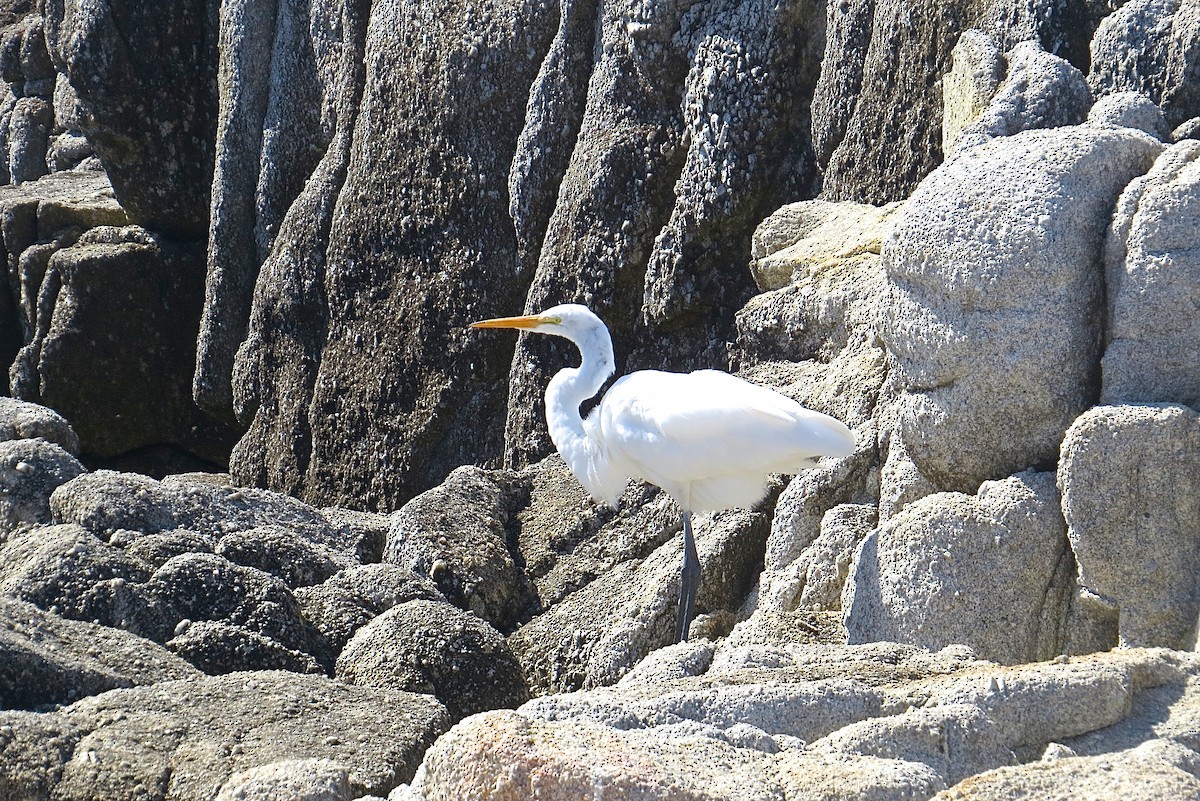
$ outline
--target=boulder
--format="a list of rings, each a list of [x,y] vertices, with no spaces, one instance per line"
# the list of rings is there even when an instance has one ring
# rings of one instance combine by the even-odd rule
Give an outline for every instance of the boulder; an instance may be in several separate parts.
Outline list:
[[[1136,92],[1118,92],[1101,97],[1092,107],[1088,113],[1088,122],[1094,125],[1110,125],[1133,128],[1142,131],[1164,142],[1171,141],[1171,127],[1167,122],[1161,110],[1154,102],[1144,95]]]
[[[162,647],[144,639],[114,628],[64,619],[46,612],[34,605],[0,596],[0,709],[38,709],[64,704],[114,689],[198,676],[196,669]]]
[[[415,573],[390,564],[368,564],[347,568],[318,585],[295,589],[294,594],[306,620],[312,623],[329,644],[334,654],[339,653],[359,629],[393,607],[411,601],[445,601],[444,597],[431,581]]]
[[[1035,41],[1022,41],[1011,48],[1003,57],[1006,73],[985,107],[977,117],[964,126],[954,143],[954,150],[974,146],[998,137],[1010,136],[1021,131],[1077,125],[1088,119],[1093,99],[1084,75],[1069,62],[1044,50]]]
[[[128,210],[132,219],[150,229],[186,239],[203,240],[208,229],[208,205],[213,167],[217,72],[217,5],[209,0],[177,0],[165,5],[148,6],[131,0],[91,6],[52,0],[45,4],[45,37],[55,68],[66,74],[78,98],[84,130],[104,164],[122,206]]]
[[[356,563],[351,556],[308,541],[282,526],[260,526],[254,528],[228,533],[218,543],[214,552],[236,564],[255,568],[282,580],[291,589],[318,584]]]
[[[242,625],[232,625],[221,622],[205,620],[193,622],[184,619],[175,627],[176,634],[164,643],[168,649],[207,674],[214,675],[251,670],[282,670],[298,673],[318,674],[326,672],[318,660],[311,655],[286,646],[274,639]]]
[[[74,457],[57,445],[39,438],[0,441],[0,544],[6,539],[8,533],[21,524],[45,524],[51,521],[49,498],[56,488],[86,471]]]
[[[202,291],[203,246],[181,245],[136,227],[122,228],[96,227],[81,235],[73,246],[55,251],[49,258],[37,306],[34,336],[21,352],[10,373],[15,396],[48,405],[69,418],[80,437],[82,451],[94,457],[110,457],[164,442],[217,464],[224,463],[231,441],[230,432],[203,415],[190,398],[190,385]]]
[[[349,766],[326,759],[303,759],[277,762],[252,768],[232,775],[225,781],[216,797],[216,801],[272,801],[285,798],[291,801],[352,801],[349,779]]]
[[[1091,45],[1089,82],[1097,97],[1124,92],[1136,92],[1146,95],[1161,108],[1170,128],[1200,114],[1200,48],[1197,44],[1197,33],[1200,29],[1200,12],[1192,4],[1175,0],[1131,0],[1107,15],[1096,30]]]
[[[1096,369],[1101,331],[1103,287],[1097,268],[1112,207],[1126,183],[1149,169],[1163,145],[1139,130],[1082,126],[1026,131],[971,148],[930,175],[907,203],[881,253],[891,294],[879,317],[879,333],[895,366],[891,379],[896,391],[881,495],[913,500],[912,485],[973,493],[982,481],[1002,478],[1020,470],[1053,466],[1064,431],[1099,395]]]
[[[444,483],[416,497],[393,515],[384,550],[384,560],[429,578],[450,602],[472,613],[507,633],[529,617],[536,603],[533,588],[509,551],[510,528],[514,525],[516,513],[528,503],[529,484],[511,473],[485,471],[472,467],[461,467],[452,472]]]
[[[953,152],[964,130],[984,114],[1005,77],[1006,66],[1003,53],[993,38],[982,30],[968,29],[962,33],[950,54],[949,70],[943,75],[942,86],[943,117],[942,122],[942,152],[948,155]]]
[[[1193,311],[1196,277],[1200,275],[1200,204],[1194,199],[1200,180],[1200,142],[1185,140],[1165,150],[1148,173],[1132,182],[1122,194],[1114,215],[1104,253],[1108,301],[1107,342],[1102,361],[1101,401],[1108,404],[1152,402],[1173,402],[1200,405],[1200,368],[1187,355],[1200,330]]]
[[[336,677],[350,684],[379,686],[414,692],[430,693],[443,702],[452,721],[456,722],[467,716],[493,709],[517,706],[528,699],[528,691],[519,665],[501,634],[482,620],[443,602],[413,600],[393,607],[359,629],[338,657],[335,672]]]
[[[883,523],[863,541],[855,555],[841,601],[850,643],[895,640],[934,649],[961,642],[985,659],[1010,664],[1046,659],[1061,653],[1065,646],[1067,606],[1073,591],[1073,565],[1052,473],[1023,473],[1001,482],[984,482],[976,496],[953,493],[935,494],[916,502]]]
[[[67,420],[54,410],[35,404],[8,397],[0,397],[0,441],[40,438],[46,442],[55,444],[72,456],[78,456],[80,446],[78,437]]]
[[[51,786],[57,797],[143,798],[150,801],[211,799],[232,775],[281,761],[320,759],[344,765],[352,795],[383,794],[412,776],[425,750],[449,724],[443,707],[431,697],[381,688],[349,686],[323,677],[279,672],[243,672],[225,676],[185,679],[105,693],[48,714],[0,713],[0,730],[7,746],[0,750],[0,793],[49,801]]]
[[[1186,406],[1099,406],[1083,414],[1071,427],[1064,441],[1058,477],[1071,546],[1078,564],[1079,583],[1093,604],[1117,616],[1121,645],[1149,645],[1188,649],[1196,645],[1196,623],[1200,610],[1195,577],[1200,567],[1197,525],[1200,495],[1191,491],[1192,478],[1200,468],[1200,415]]]

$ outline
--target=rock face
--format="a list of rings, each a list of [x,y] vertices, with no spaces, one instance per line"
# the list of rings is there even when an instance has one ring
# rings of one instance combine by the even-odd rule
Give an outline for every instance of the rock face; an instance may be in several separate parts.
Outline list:
[[[1094,269],[1112,209],[1124,184],[1149,169],[1162,145],[1139,131],[1079,126],[1021,133],[973,148],[932,174],[911,197],[882,253],[892,292],[880,332],[894,361],[899,394],[882,495],[895,499],[910,497],[905,488],[917,480],[901,466],[907,462],[933,487],[973,493],[980,483],[1031,467],[1053,466],[1063,434],[1074,418],[1094,403],[1100,393],[1096,373],[1103,292],[1100,274]]]

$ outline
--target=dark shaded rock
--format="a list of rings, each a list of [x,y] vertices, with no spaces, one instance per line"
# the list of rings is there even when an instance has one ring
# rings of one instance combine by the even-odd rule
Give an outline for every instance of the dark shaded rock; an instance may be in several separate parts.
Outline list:
[[[57,445],[41,439],[21,439],[0,442],[0,542],[4,541],[7,532],[20,524],[50,523],[49,500],[51,493],[59,486],[85,472],[83,466],[72,456]]]
[[[167,648],[207,674],[220,674],[251,670],[284,670],[296,673],[323,673],[322,668],[312,656],[286,647],[275,640],[247,628],[213,621],[204,620],[180,625],[182,631],[165,643]]]
[[[293,593],[301,607],[305,619],[314,625],[329,644],[333,653],[340,653],[356,631],[387,610],[399,604],[415,600],[446,601],[431,580],[408,570],[389,564],[372,564],[348,568],[319,585],[298,588]]]
[[[46,154],[46,164],[51,172],[56,172],[79,168],[83,161],[94,155],[94,150],[87,138],[76,132],[68,131],[55,136],[50,142]]]
[[[53,410],[39,405],[8,397],[0,397],[0,440],[14,440],[38,438],[57,445],[71,455],[79,455],[79,439],[66,419]]]
[[[121,204],[135,221],[151,229],[184,238],[203,239],[207,232],[217,113],[216,90],[217,15],[219,4],[211,0],[175,0],[168,4],[147,5],[136,0],[119,0],[97,5],[79,5],[59,0],[47,0],[44,4],[46,39],[56,67],[67,75],[78,96],[83,129],[104,164]]]
[[[183,529],[175,529],[147,534],[120,528],[109,536],[109,543],[122,548],[128,553],[154,568],[160,567],[173,557],[188,553],[214,553],[218,544],[214,537]]]
[[[527,503],[528,486],[512,473],[483,471],[469,466],[453,471],[443,484],[416,497],[395,514],[384,551],[385,561],[402,566],[432,580],[450,602],[477,615],[502,631],[510,631],[531,613],[535,602],[534,591],[510,553],[508,530],[516,512]]]
[[[286,649],[324,656],[324,643],[315,630],[303,620],[299,605],[283,582],[261,571],[234,564],[216,554],[182,554],[166,562],[138,590],[146,605],[139,632],[161,643],[184,632],[179,629],[182,622],[213,621],[274,640]],[[205,662],[228,667],[243,638],[224,629],[214,629],[193,638],[197,643],[185,640]],[[247,656],[254,656],[254,648],[249,648]]]
[[[47,611],[72,619],[98,622],[118,628],[136,628],[141,604],[133,586],[148,579],[150,570],[141,561],[101,541],[80,527],[72,525],[58,525],[31,529],[15,533],[0,549],[0,593],[32,603]]]
[[[337,660],[336,677],[351,684],[389,687],[393,689],[431,693],[444,703],[452,721],[456,722],[466,716],[491,709],[517,706],[529,698],[520,667],[501,634],[473,615],[441,602],[411,601],[392,608],[358,631]]]
[[[57,522],[76,522],[103,537],[122,529],[151,533],[183,529],[218,540],[229,533],[265,526],[281,526],[307,542],[345,551],[341,536],[318,511],[296,499],[270,491],[229,486],[220,476],[178,475],[157,481],[141,475],[98,471],[64,485],[51,497],[51,508]]]
[[[0,709],[30,709],[71,702],[112,689],[192,677],[197,670],[158,645],[120,630],[94,624],[65,620],[28,603],[0,597]]]
[[[225,461],[232,434],[203,415],[190,399],[190,383],[202,293],[203,246],[180,245],[136,227],[123,228],[98,227],[84,233],[73,246],[56,251],[49,258],[37,305],[35,334],[11,369],[14,395],[51,406],[72,420],[84,453],[103,457],[158,443],[175,443],[215,462]]]
[[[253,415],[250,430],[235,453],[231,469],[237,480],[285,489],[315,503],[376,510],[397,508],[417,492],[438,484],[455,465],[502,453],[503,394],[495,392],[510,361],[506,344],[498,338],[466,336],[465,325],[486,313],[520,307],[523,289],[516,275],[516,251],[505,187],[531,83],[554,30],[555,17],[544,6],[492,0],[480,8],[373,4],[361,73],[333,71],[338,80],[322,88],[327,105],[334,94],[362,98],[351,118],[337,111],[332,163],[317,172],[335,177],[317,196],[298,200],[319,233],[304,240],[320,249],[313,254],[297,249],[264,267],[238,372],[248,379],[234,404]],[[293,333],[291,321],[298,310],[317,327],[316,333]],[[361,199],[329,214],[330,191]],[[436,7],[440,25],[434,34],[426,16]],[[353,123],[353,143],[342,151],[345,136]]]
[[[151,686],[109,692],[50,714],[0,713],[5,746],[0,749],[0,794],[49,801],[51,787],[56,797],[196,801],[211,799],[230,774],[276,761],[311,758],[332,760],[347,766],[352,793],[384,795],[398,784],[410,780],[426,748],[450,725],[443,706],[431,697],[382,688],[349,686],[323,677],[280,672],[255,672],[158,683]]]
[[[199,342],[200,357],[195,377],[195,398],[202,408],[219,417],[231,419],[234,411],[231,378],[236,350],[245,337],[255,282],[285,215],[330,144],[331,124],[321,118],[327,110],[322,107],[322,85],[330,77],[319,73],[313,37],[336,39],[341,32],[322,24],[321,14],[345,14],[352,19],[362,13],[354,2],[313,6],[311,22],[309,4],[298,0],[243,0],[225,3],[221,17],[222,45],[220,53],[220,113],[216,131],[217,148],[212,195],[207,302]],[[338,44],[353,44],[352,50],[361,51],[361,25],[351,24]]]
[[[588,53],[542,72],[530,93],[528,122],[521,143],[553,153],[558,163],[535,170],[536,154],[519,157],[513,168],[514,197],[555,197],[539,207],[525,200],[514,215],[520,241],[541,245],[524,307],[531,312],[569,299],[585,302],[610,325],[620,369],[728,367],[733,314],[753,292],[745,266],[753,226],[772,209],[809,192],[815,175],[807,111],[817,70],[816,4],[803,0],[784,2],[661,3],[634,9],[600,3],[594,25],[565,24],[551,54]],[[546,336],[520,339],[508,378],[509,404],[506,426],[506,463],[521,467],[552,452],[545,428],[543,394],[549,375],[577,358],[573,347]],[[564,86],[585,99],[578,103]]]
[[[214,552],[237,564],[255,568],[283,580],[288,587],[293,588],[319,584],[352,564],[351,558],[321,545],[313,544],[281,526],[262,526],[226,534],[220,541]]]
[[[1074,64],[1087,64],[1087,41],[1097,22],[1082,5],[1068,8],[1052,0],[1043,0],[1023,5],[994,0],[936,0],[915,5],[907,0],[855,0],[827,5],[827,43],[813,103],[813,136],[824,175],[822,197],[879,204],[902,199],[942,160],[942,76],[950,71],[950,54],[964,32],[974,27],[991,36],[1004,53],[1023,40],[1035,40],[1048,52],[1070,53]]]

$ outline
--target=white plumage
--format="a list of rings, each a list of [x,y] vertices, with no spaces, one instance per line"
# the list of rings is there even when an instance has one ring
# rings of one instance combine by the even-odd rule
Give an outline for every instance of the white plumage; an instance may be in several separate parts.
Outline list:
[[[639,371],[617,380],[585,420],[579,415],[580,404],[595,395],[614,370],[612,342],[604,323],[584,306],[566,303],[535,315],[480,321],[474,328],[515,328],[565,337],[575,343],[583,357],[580,367],[563,369],[551,379],[546,392],[546,414],[552,440],[573,473],[596,500],[615,507],[629,479],[643,479],[660,487],[676,501],[684,513],[685,553],[678,633],[685,640],[700,574],[690,524],[690,513],[752,506],[764,496],[770,473],[793,473],[816,466],[819,457],[846,457],[854,451],[854,434],[839,420],[806,408],[779,393],[717,370],[702,370],[686,374],[657,371]]]

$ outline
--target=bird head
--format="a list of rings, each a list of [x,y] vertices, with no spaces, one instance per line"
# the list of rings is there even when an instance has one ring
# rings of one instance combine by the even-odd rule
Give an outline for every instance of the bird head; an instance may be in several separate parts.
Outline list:
[[[472,323],[470,327],[474,329],[497,328],[512,328],[539,333],[561,336],[578,342],[587,334],[599,330],[606,330],[602,321],[586,307],[578,304],[562,304],[548,309],[538,314],[485,320]]]

